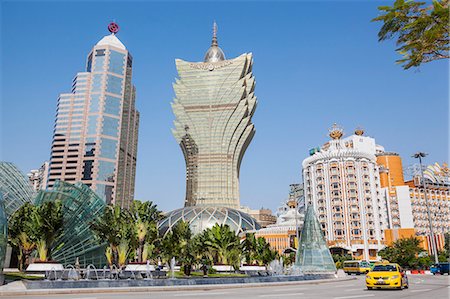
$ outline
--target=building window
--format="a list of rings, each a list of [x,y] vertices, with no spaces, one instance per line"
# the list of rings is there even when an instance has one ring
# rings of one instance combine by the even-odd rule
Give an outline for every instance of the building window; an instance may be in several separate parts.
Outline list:
[[[102,90],[102,83],[103,75],[99,74],[97,74],[93,76],[92,83],[92,92],[101,92]]]
[[[93,166],[93,160],[85,160],[84,163],[84,167],[82,180],[92,180]]]
[[[124,71],[125,59],[125,54],[120,53],[115,51],[110,51],[109,67],[107,71],[121,75],[123,75]]]
[[[103,138],[102,137],[101,142],[100,157],[102,157],[112,159],[116,159],[117,142],[118,141],[109,139]]]
[[[115,137],[117,137],[119,132],[119,121],[118,119],[106,116],[104,116],[103,119],[103,129],[102,134],[105,135]]]
[[[115,76],[109,75],[107,75],[107,92],[120,95],[122,94],[122,87],[123,79]]]
[[[111,114],[116,116],[120,116],[121,99],[119,98],[113,97],[108,95],[105,99],[104,112],[107,114]]]

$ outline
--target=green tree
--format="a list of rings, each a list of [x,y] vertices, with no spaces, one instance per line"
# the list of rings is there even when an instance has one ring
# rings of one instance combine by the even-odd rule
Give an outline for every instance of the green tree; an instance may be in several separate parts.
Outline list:
[[[245,261],[246,264],[251,265],[256,261],[257,257],[257,244],[256,240],[255,235],[254,233],[247,233],[242,245],[243,245],[243,249]]]
[[[236,260],[240,258],[239,252],[241,252],[240,240],[238,236],[232,231],[228,225],[220,225],[216,224],[211,228],[206,229],[203,233],[203,240],[205,247],[205,249],[209,251],[210,256],[212,256],[215,263],[224,264],[226,265],[231,264],[237,265],[240,261]]]
[[[124,240],[128,241],[128,246],[137,246],[137,241],[134,221],[132,215],[128,210],[119,208],[120,206],[107,205],[101,215],[95,222],[91,223],[91,228],[96,235],[99,242],[101,243],[108,242],[110,249],[109,249],[112,254],[112,264],[118,265],[118,245]],[[126,257],[130,256],[127,252]]]
[[[29,258],[36,246],[37,241],[34,236],[31,224],[31,216],[34,212],[35,207],[31,203],[26,203],[16,211],[10,218],[8,222],[8,240],[12,247],[18,248],[19,271],[24,271],[29,263]]]
[[[394,263],[398,263],[400,266],[408,268],[414,268],[418,266],[418,254],[423,250],[420,246],[421,241],[415,237],[411,237],[409,238],[403,238],[396,241],[391,246],[387,247],[379,252],[379,254],[382,258]]]
[[[148,201],[142,202],[138,200],[134,200],[133,203],[131,210],[134,219],[140,219],[144,222],[151,223],[156,223],[164,218],[164,216],[162,213],[152,201]]]
[[[131,214],[134,220],[136,237],[138,243],[137,246],[137,256],[139,262],[144,262],[143,257],[144,248],[154,248],[155,242],[158,237],[157,222],[163,218],[162,212],[158,210],[156,205],[151,202],[141,202],[137,200],[134,200],[131,210]]]
[[[278,258],[278,253],[274,250],[271,249],[270,244],[266,242],[266,240],[262,237],[258,237],[256,240],[256,251],[257,253],[256,258],[260,266],[261,265],[267,266],[267,265],[272,261]]]
[[[17,247],[19,252],[19,270],[24,271],[29,263],[31,254],[38,247],[40,259],[47,260],[51,259],[55,240],[63,233],[63,225],[62,202],[58,200],[45,202],[37,206],[27,203],[20,208],[10,217],[8,226],[9,226],[8,234],[9,238],[9,243],[13,246]]]
[[[52,251],[55,244],[54,243],[57,238],[63,234],[63,206],[60,200],[54,201],[46,201],[35,207],[33,212],[31,215],[31,225],[36,241],[41,247],[40,254],[46,251],[46,259],[51,260],[52,258]]]
[[[423,7],[426,2],[419,2],[408,0],[396,0],[392,6],[381,6],[377,8],[383,14],[375,18],[371,21],[382,21],[383,25],[378,34],[379,41],[383,41],[397,37],[396,43],[398,47],[397,51],[404,57],[396,62],[402,65],[405,70],[431,61],[449,58],[449,0],[434,0],[432,5]]]
[[[196,264],[198,260],[198,248],[201,248],[200,241],[200,236],[194,238],[191,231],[188,223],[180,221],[173,227],[171,232],[170,232],[163,238],[162,243],[162,254],[165,260],[168,261],[172,258],[175,258],[181,265],[183,269],[185,275],[190,275],[192,266]]]

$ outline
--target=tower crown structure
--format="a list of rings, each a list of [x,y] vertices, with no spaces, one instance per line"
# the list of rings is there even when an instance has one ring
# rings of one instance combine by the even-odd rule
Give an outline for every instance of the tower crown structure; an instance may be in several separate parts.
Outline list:
[[[254,94],[255,82],[252,72],[252,54],[245,53],[234,59],[226,60],[224,54],[217,45],[216,26],[214,26],[212,44],[206,55],[204,62],[187,62],[177,58],[176,63],[179,77],[173,85],[176,96],[171,106],[176,117],[173,133],[183,152],[186,163],[186,195],[185,206],[205,205],[210,206],[220,206],[232,208],[240,208],[239,191],[239,172],[243,156],[255,132],[251,119],[256,108],[257,101]]]
[[[204,62],[216,62],[226,60],[225,55],[221,48],[218,46],[217,35],[217,26],[216,22],[214,22],[213,27],[213,35],[211,45],[205,55]]]

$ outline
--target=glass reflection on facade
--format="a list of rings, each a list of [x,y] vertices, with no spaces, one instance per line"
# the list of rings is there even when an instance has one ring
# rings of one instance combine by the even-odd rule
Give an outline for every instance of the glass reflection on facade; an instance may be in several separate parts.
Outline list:
[[[299,266],[304,273],[325,272],[335,272],[336,270],[335,264],[325,240],[321,226],[315,214],[313,206],[309,206],[307,209],[303,226],[300,239],[299,249],[296,256],[296,266]]]
[[[14,164],[7,162],[0,162],[0,191],[3,195],[4,210],[7,218],[8,218],[18,209],[26,202],[32,202],[32,198],[36,195],[35,194],[30,184],[28,177],[19,170]]]
[[[253,61],[252,54],[245,54],[233,59],[225,60],[225,56],[217,43],[217,38],[214,32],[212,44],[205,57],[205,62],[188,62],[176,58],[176,65],[179,77],[175,82],[173,86],[176,96],[172,104],[173,111],[176,117],[173,133],[183,152],[186,164],[186,191],[185,206],[205,205],[210,206],[223,206],[233,208],[240,208],[239,185],[239,171],[243,156],[255,132],[254,126],[251,121],[257,102],[254,92],[255,82],[252,72]]]
[[[165,235],[172,230],[172,229],[178,222],[183,221],[188,223],[193,234],[197,234],[201,232],[205,229],[213,227],[216,224],[227,224],[237,235],[248,230],[256,230],[260,228],[259,224],[252,217],[245,213],[231,208],[221,207],[215,207],[197,206],[195,207],[187,207],[169,212],[164,219],[159,222],[158,227],[161,236]]]
[[[86,72],[78,73],[73,81],[71,93],[61,94],[58,100],[57,115],[53,140],[48,187],[53,188],[57,180],[73,183],[80,181],[89,186],[107,203],[117,204],[124,208],[128,208],[133,200],[135,179],[139,114],[135,107],[135,88],[132,83],[132,57],[125,47],[115,35],[111,34],[106,36],[97,43],[88,56]]]
[[[99,245],[90,228],[90,223],[99,217],[104,210],[105,204],[103,200],[87,186],[80,183],[72,184],[60,181],[57,181],[52,190],[40,191],[35,200],[36,205],[48,201],[61,200],[63,204],[64,233],[59,239],[55,241],[55,249],[52,254],[54,259],[65,265],[74,265],[78,257],[81,266],[85,267],[92,263],[97,267],[103,267],[106,262],[104,254],[105,245]]]

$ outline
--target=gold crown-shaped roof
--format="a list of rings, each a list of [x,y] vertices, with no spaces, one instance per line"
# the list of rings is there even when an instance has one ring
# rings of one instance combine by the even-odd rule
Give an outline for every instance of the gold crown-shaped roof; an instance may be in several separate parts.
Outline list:
[[[344,132],[343,128],[335,123],[334,123],[330,129],[329,130],[329,135],[332,139],[336,140],[341,138],[344,134]]]
[[[359,136],[362,136],[364,133],[364,129],[362,127],[358,127],[356,128],[354,133]]]

